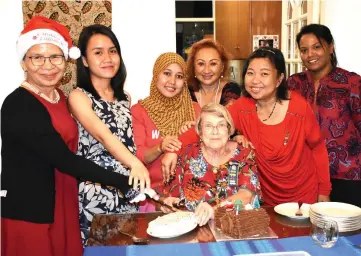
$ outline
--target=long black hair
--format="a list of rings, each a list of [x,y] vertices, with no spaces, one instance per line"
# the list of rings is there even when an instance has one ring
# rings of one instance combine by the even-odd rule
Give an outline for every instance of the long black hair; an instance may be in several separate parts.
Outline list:
[[[263,47],[265,48],[260,48],[254,51],[247,60],[244,66],[242,74],[243,81],[244,84],[246,74],[251,61],[255,59],[261,58],[265,58],[269,60],[277,71],[278,78],[283,72],[284,76],[280,84],[276,90],[276,95],[277,99],[282,100],[289,100],[288,94],[289,90],[286,81],[286,67],[284,57],[281,51],[277,49],[269,47]],[[249,98],[253,97],[245,90],[245,85],[243,84],[242,89],[242,95]]]
[[[127,74],[126,70],[121,54],[120,46],[118,41],[115,35],[110,28],[100,24],[96,24],[84,28],[81,33],[79,37],[78,46],[81,52],[82,56],[86,57],[86,51],[88,43],[91,37],[96,34],[101,34],[109,37],[114,44],[120,57],[120,65],[119,69],[116,74],[111,80],[111,86],[114,91],[114,97],[118,100],[126,100],[127,98],[124,92],[124,85],[126,78]],[[100,99],[99,95],[95,89],[91,81],[89,68],[85,66],[81,57],[77,61],[77,86],[84,89],[93,95],[96,99]]]
[[[334,39],[329,28],[327,26],[319,24],[311,24],[304,26],[297,35],[296,37],[296,41],[299,49],[300,47],[300,41],[303,35],[310,34],[311,34],[315,35],[322,46],[323,48],[323,45],[321,39],[322,39],[329,45],[333,44],[333,51],[330,56],[331,62],[332,67],[335,68],[336,67],[338,63],[336,54],[335,50],[335,46]]]

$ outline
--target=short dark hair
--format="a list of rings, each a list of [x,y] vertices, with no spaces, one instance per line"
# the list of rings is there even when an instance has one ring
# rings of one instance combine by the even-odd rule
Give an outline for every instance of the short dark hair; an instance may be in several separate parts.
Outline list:
[[[321,39],[325,41],[328,45],[334,45],[333,52],[330,57],[332,67],[336,67],[338,63],[336,54],[335,50],[335,46],[334,39],[329,28],[327,26],[319,24],[310,24],[301,28],[300,32],[298,33],[296,37],[296,41],[299,49],[300,47],[300,41],[303,35],[310,34],[312,34],[316,36],[318,40],[321,44],[323,46]]]
[[[244,80],[245,82],[245,76],[250,63],[252,60],[260,58],[265,58],[269,60],[277,70],[278,78],[283,72],[284,76],[280,84],[276,90],[277,99],[284,100],[289,100],[288,87],[286,81],[286,67],[284,57],[282,53],[279,49],[268,47],[263,47],[265,48],[260,48],[254,51],[247,60],[244,66],[242,74],[243,81],[242,92],[243,96],[250,98],[252,97],[245,89]]]
[[[110,38],[114,44],[120,57],[120,65],[119,69],[116,74],[111,80],[111,86],[114,91],[114,97],[118,100],[126,100],[127,98],[124,92],[124,85],[126,78],[127,74],[125,66],[121,55],[121,51],[119,43],[115,35],[110,28],[99,24],[95,24],[84,28],[81,33],[79,37],[78,46],[81,52],[82,56],[86,57],[86,51],[88,43],[90,39],[93,35],[100,34],[104,35]],[[77,61],[77,86],[84,89],[93,95],[96,99],[100,99],[99,95],[95,89],[91,81],[89,68],[85,66],[81,57]]]

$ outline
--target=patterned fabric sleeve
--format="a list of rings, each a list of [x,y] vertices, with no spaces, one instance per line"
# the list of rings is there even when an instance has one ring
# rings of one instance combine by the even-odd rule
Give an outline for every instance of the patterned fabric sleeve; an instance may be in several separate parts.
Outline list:
[[[350,98],[350,107],[351,111],[352,119],[359,133],[360,136],[361,134],[361,98],[360,100],[361,94],[361,76],[358,75],[354,73],[351,73],[350,82],[351,87]]]
[[[179,153],[177,165],[176,169],[174,174],[170,176],[170,178],[168,182],[164,182],[156,185],[155,190],[160,196],[165,197],[180,197],[180,193],[182,184],[183,176],[184,171],[181,163],[183,163],[184,154],[185,148],[184,148],[180,150],[182,151],[178,151]],[[189,144],[188,148],[191,146]]]
[[[245,151],[249,151],[245,153],[244,158],[240,163],[240,167],[238,177],[238,189],[246,189],[253,193],[254,195],[258,195],[259,200],[260,199],[262,198],[261,187],[259,182],[258,175],[257,166],[255,160],[255,151],[250,149],[242,149]]]
[[[299,84],[295,76],[294,75],[290,76],[287,80],[287,84],[289,89],[292,90],[299,90]]]

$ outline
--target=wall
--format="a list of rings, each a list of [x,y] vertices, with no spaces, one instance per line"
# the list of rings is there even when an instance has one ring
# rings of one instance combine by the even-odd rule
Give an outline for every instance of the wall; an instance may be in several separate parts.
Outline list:
[[[133,104],[139,100],[149,95],[150,84],[152,77],[152,71],[155,60],[161,53],[169,51],[176,51],[175,1],[165,0],[154,0],[150,1],[146,0],[112,0],[113,8],[113,30],[118,37],[121,47],[123,58],[127,69],[128,75],[125,88],[131,95]]]
[[[22,70],[20,66],[17,58],[16,45],[16,41],[22,29],[23,25],[22,6],[22,2],[18,0],[0,0],[0,24],[2,24],[2,30],[5,30],[5,33],[2,33],[2,37],[0,41],[0,49],[2,49],[1,55],[0,68],[1,85],[0,86],[0,105],[1,105],[6,96],[14,90],[20,83],[24,78]]]
[[[283,37],[281,36],[282,20],[282,1],[251,1],[251,35],[253,41],[253,35],[279,35],[279,40]],[[281,47],[280,41],[279,43],[279,49]]]
[[[361,24],[359,16],[361,12],[361,0],[322,0],[320,8],[321,10],[321,23],[329,27],[334,37],[336,52],[339,64],[339,66],[347,70],[355,72],[361,75],[361,39],[360,26]]]

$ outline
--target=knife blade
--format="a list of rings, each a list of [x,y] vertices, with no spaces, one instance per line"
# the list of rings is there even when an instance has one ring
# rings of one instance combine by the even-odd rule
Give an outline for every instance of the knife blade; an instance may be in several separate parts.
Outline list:
[[[175,207],[173,207],[165,203],[161,200],[157,200],[151,197],[147,194],[145,193],[147,199],[149,199],[156,203],[157,203],[169,209],[174,212],[178,211],[179,210],[175,209]]]

